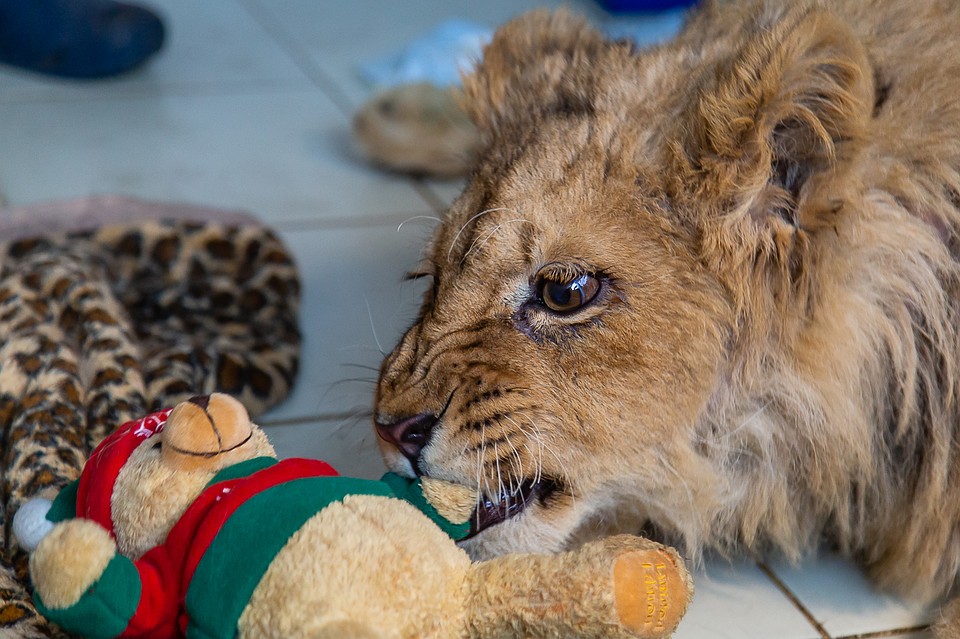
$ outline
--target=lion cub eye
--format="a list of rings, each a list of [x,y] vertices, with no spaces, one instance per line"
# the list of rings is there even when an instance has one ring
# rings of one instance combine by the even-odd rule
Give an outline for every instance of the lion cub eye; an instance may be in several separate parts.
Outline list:
[[[562,281],[544,275],[538,276],[535,287],[539,301],[549,310],[559,314],[569,314],[581,308],[591,302],[596,296],[600,289],[600,282],[597,277],[591,274],[584,273],[570,280]]]

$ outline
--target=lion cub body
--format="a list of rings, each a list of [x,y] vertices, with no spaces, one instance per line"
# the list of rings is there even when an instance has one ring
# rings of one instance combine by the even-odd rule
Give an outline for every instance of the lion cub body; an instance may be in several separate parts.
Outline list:
[[[960,5],[952,0],[848,0],[706,3],[674,41],[642,52],[604,39],[568,14],[531,13],[501,28],[466,87],[467,107],[484,138],[478,164],[467,186],[434,235],[423,270],[435,280],[417,321],[382,367],[376,407],[378,423],[391,423],[426,412],[438,417],[414,456],[383,443],[389,466],[479,486],[500,511],[517,514],[480,532],[469,545],[477,556],[516,550],[555,550],[645,520],[691,552],[708,547],[731,551],[775,549],[796,557],[825,538],[860,561],[882,585],[924,600],[949,591],[960,570],[960,122]],[[571,310],[552,311],[544,292],[587,280],[599,286]]]

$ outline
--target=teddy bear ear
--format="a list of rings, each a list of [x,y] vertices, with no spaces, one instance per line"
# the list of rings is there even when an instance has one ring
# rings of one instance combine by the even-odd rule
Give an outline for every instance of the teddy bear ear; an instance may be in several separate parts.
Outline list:
[[[592,88],[597,80],[591,69],[600,55],[613,45],[581,18],[566,10],[553,11],[537,10],[523,15],[507,23],[497,31],[484,50],[483,57],[474,72],[464,78],[464,107],[486,137],[496,137],[511,127],[527,125],[550,113],[565,113],[588,112],[592,110]]]

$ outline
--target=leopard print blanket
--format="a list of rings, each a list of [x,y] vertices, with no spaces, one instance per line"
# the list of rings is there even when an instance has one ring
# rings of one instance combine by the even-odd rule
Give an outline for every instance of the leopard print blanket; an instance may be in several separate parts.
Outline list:
[[[299,362],[300,333],[298,328],[299,282],[295,265],[279,239],[261,224],[243,215],[192,208],[157,205],[121,198],[97,198],[18,210],[0,210],[0,509],[0,636],[5,638],[58,637],[63,635],[38,615],[31,602],[25,553],[18,549],[9,529],[13,513],[29,497],[51,495],[77,477],[89,451],[116,425],[196,394],[223,391],[238,397],[254,415],[282,399],[291,387]]]

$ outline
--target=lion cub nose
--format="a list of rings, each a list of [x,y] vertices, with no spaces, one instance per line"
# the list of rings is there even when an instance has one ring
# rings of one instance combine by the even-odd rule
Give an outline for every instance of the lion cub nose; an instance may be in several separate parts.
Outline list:
[[[425,413],[388,424],[377,421],[375,425],[378,435],[385,441],[397,447],[400,451],[411,463],[415,471],[419,474],[418,462],[423,449],[429,442],[431,433],[438,420],[437,416],[431,413]]]

